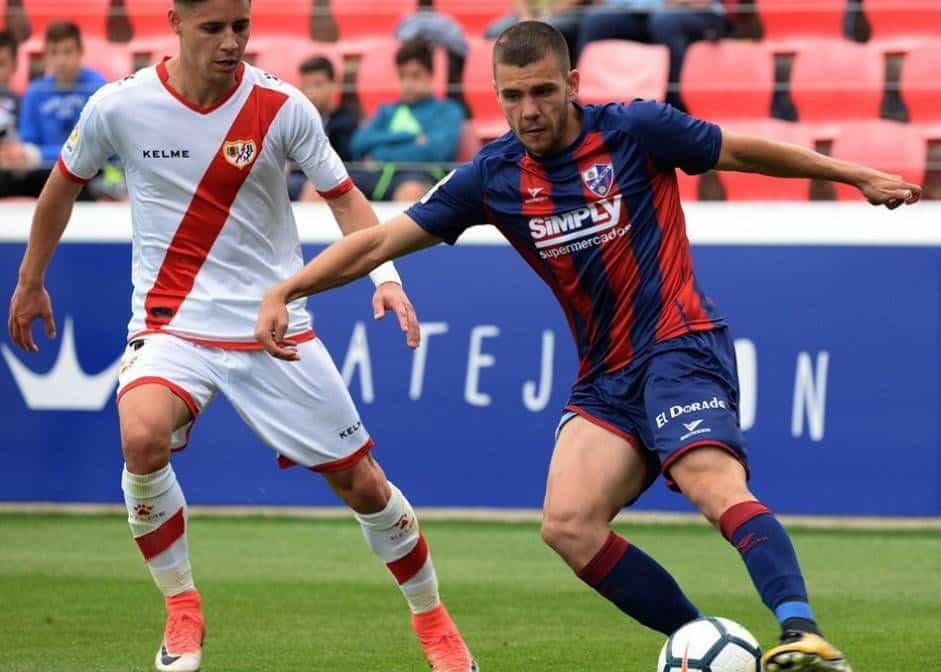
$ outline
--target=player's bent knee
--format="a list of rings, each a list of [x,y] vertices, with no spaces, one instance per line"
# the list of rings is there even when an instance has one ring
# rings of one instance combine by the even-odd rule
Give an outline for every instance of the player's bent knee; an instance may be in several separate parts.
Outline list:
[[[122,426],[122,448],[128,469],[131,473],[140,474],[148,474],[163,468],[169,461],[171,440],[170,433],[159,429],[142,421],[129,421]]]
[[[341,471],[323,474],[333,490],[350,508],[359,513],[373,513],[383,510],[388,502],[391,490],[383,470],[371,456],[367,456],[349,468]]]
[[[584,547],[590,545],[592,536],[590,532],[594,526],[590,520],[573,512],[558,512],[546,511],[543,516],[541,534],[543,541],[550,547],[565,558],[575,555],[581,555]]]

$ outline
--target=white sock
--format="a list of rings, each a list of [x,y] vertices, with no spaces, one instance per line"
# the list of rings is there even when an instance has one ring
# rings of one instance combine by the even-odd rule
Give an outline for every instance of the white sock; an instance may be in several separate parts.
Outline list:
[[[413,613],[420,613],[432,610],[440,604],[437,577],[427,544],[420,530],[415,512],[400,490],[390,483],[391,495],[386,507],[382,511],[371,514],[355,514],[364,534],[367,543],[376,555],[384,561],[396,579]]]
[[[130,473],[125,466],[122,475],[122,487],[128,512],[128,520],[134,537],[158,587],[165,596],[169,597],[195,589],[189,559],[186,533],[187,513],[186,502],[172,467],[169,463],[163,468],[150,474],[138,475]]]

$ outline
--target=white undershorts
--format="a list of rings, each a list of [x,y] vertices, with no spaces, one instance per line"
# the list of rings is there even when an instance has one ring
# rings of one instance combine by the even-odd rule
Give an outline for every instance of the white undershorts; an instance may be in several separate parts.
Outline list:
[[[170,448],[180,450],[186,446],[194,421],[218,392],[222,393],[257,436],[276,451],[281,466],[301,465],[321,472],[336,471],[350,467],[367,454],[373,445],[340,374],[325,347],[318,338],[297,345],[300,361],[289,362],[276,359],[261,350],[237,350],[201,345],[167,334],[152,334],[131,341],[125,350],[119,372],[118,400],[131,389],[146,384],[160,384],[174,392],[188,406],[193,420],[173,433]]]

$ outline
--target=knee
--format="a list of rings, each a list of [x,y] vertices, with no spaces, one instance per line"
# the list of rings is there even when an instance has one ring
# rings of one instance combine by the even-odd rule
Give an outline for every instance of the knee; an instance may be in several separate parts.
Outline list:
[[[591,533],[597,525],[587,518],[574,511],[544,511],[541,529],[541,535],[544,542],[566,560],[574,559],[585,555],[593,537]]]
[[[729,455],[716,449],[705,449],[690,453],[671,468],[671,475],[687,499],[698,508],[711,524],[717,525],[722,514],[732,506],[740,502],[756,499],[747,486],[745,471],[741,464]]]
[[[340,498],[357,513],[367,514],[382,511],[388,503],[391,491],[385,475],[383,471],[371,456],[367,456],[351,468],[328,475],[327,479],[331,486]]]
[[[149,474],[162,468],[169,462],[170,450],[170,433],[143,420],[138,419],[127,422],[122,428],[122,447],[128,471],[135,474]]]

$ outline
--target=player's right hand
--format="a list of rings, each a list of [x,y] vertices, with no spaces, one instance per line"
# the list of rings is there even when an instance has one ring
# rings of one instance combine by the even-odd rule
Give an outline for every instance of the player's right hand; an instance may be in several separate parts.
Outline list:
[[[36,353],[39,349],[32,337],[31,328],[34,321],[38,319],[42,319],[47,337],[53,340],[56,336],[56,328],[49,295],[42,285],[32,286],[25,286],[18,284],[11,299],[8,320],[8,331],[13,342],[22,349]]]
[[[284,340],[288,326],[288,315],[286,299],[276,286],[268,291],[263,297],[255,330],[255,337],[269,354],[276,358],[288,361],[300,361],[296,346]]]

